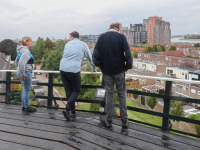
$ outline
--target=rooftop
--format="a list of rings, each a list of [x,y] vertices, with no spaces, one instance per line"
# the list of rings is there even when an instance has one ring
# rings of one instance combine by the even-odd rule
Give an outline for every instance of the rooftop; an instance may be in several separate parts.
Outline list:
[[[185,53],[184,55],[183,51],[162,51],[164,52],[159,52],[159,54],[171,56],[174,56],[185,57]]]
[[[73,119],[71,122],[65,120],[62,115],[61,111],[57,110],[38,108],[37,112],[29,115],[23,114],[21,110],[21,106],[0,104],[0,109],[0,125],[1,130],[0,133],[0,143],[2,149],[8,149],[33,150],[49,149],[56,150],[66,150],[84,149],[82,150],[95,149],[99,150],[108,149],[117,149],[126,150],[149,149],[155,150],[176,149],[192,149],[196,150],[200,149],[200,144],[199,140],[192,138],[171,133],[156,129],[130,122],[128,130],[121,128],[121,121],[117,119],[114,119],[112,129],[107,129],[104,122],[105,116],[96,114],[86,113],[77,113],[77,119]]]
[[[183,70],[194,73],[199,73],[200,75],[200,70],[198,70],[194,68],[185,67],[181,66],[170,66],[166,68],[176,69]]]
[[[141,62],[150,64],[159,65],[167,65],[164,63],[155,62],[151,61],[148,61],[140,59],[133,59],[133,61]]]

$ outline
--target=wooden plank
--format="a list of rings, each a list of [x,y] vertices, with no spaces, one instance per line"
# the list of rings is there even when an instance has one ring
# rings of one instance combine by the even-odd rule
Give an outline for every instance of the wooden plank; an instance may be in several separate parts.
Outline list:
[[[33,129],[45,131],[51,132],[52,134],[55,133],[66,134],[75,136],[82,139],[88,139],[86,140],[99,145],[108,147],[112,149],[130,149],[135,149],[135,148],[125,145],[125,144],[118,140],[117,142],[109,138],[105,138],[98,135],[87,132],[81,129],[76,129],[76,126],[74,125],[75,128],[70,127],[72,128],[61,127],[49,125],[34,123],[28,123],[24,121],[13,120],[9,119],[1,118],[0,120],[0,124],[3,125],[8,125],[20,127],[30,129],[28,128]],[[79,126],[85,126],[85,124],[80,124],[79,122]],[[72,124],[71,126],[73,126]]]
[[[18,144],[9,142],[0,140],[0,149],[3,150],[45,150],[43,149],[34,147]]]
[[[176,141],[189,144],[190,145],[198,146],[198,148],[200,144],[199,144],[198,140],[189,138],[188,137],[184,137],[179,135],[169,134],[171,133],[165,133],[159,130],[151,128],[146,127],[139,125],[134,124],[130,124],[130,129],[133,129],[137,131],[139,127],[140,131],[139,129],[140,132],[144,132],[143,128],[145,128],[145,131],[148,131],[144,133],[146,133],[157,136],[161,137],[163,139],[175,140]],[[114,123],[121,126],[121,122],[118,120],[114,120]],[[92,118],[90,118],[91,120],[94,116],[98,116],[95,118],[99,119],[101,119],[104,117],[100,117],[97,115],[92,115]],[[61,116],[57,115],[54,115],[54,120],[55,118],[59,119],[62,115]],[[48,114],[44,113],[44,114],[41,115],[45,117],[49,117]],[[79,119],[76,120],[83,120],[79,118]],[[84,115],[87,117],[87,114]],[[40,114],[36,114],[34,115],[38,115]],[[166,145],[165,143],[162,144]],[[79,112],[78,116],[80,114]],[[60,113],[59,110],[58,112]],[[152,131],[153,129],[153,133]],[[178,139],[177,137],[178,135]]]
[[[108,148],[104,147],[104,148],[92,143],[86,141],[69,134],[61,134],[49,132],[38,130],[30,129],[26,128],[18,127],[11,125],[3,125],[5,126],[0,126],[0,130],[1,132],[5,132],[15,134],[26,136],[28,136],[44,140],[48,140],[53,141],[64,143],[68,145],[72,146],[79,149],[83,149],[87,150],[88,148],[93,149],[102,150]]]
[[[66,144],[61,143],[47,140],[40,139],[31,137],[25,136],[9,133],[4,132],[0,132],[0,140],[1,140],[13,143],[24,145],[28,146],[33,147],[44,149],[62,150],[74,150],[76,149]],[[1,145],[0,147],[1,149]]]
[[[56,126],[44,125],[42,125],[42,128],[40,123],[39,127],[37,123],[28,123],[30,124],[21,121],[15,120],[15,125],[25,128],[25,127],[37,129],[42,130],[46,130],[52,132],[58,132],[64,134],[73,134],[77,136],[82,139],[87,138],[87,140],[91,140],[91,142],[97,142],[97,144],[102,145],[107,145],[107,147],[114,149],[116,149],[113,145],[107,144],[111,141],[117,141],[124,145],[127,145],[135,147],[141,149],[147,149],[145,148],[154,149],[159,149],[157,150],[164,149],[168,149],[166,148],[162,147],[167,145],[165,141],[161,143],[154,141],[159,141],[162,139],[158,138],[156,140],[154,136],[146,137],[144,136],[147,136],[143,134],[138,136],[144,137],[141,139],[135,139],[135,136],[133,136],[127,135],[130,137],[124,136],[126,135],[121,135],[121,133],[115,133],[115,132],[99,128],[99,127],[92,126],[74,122],[68,122],[67,124],[71,126],[71,129],[64,128]],[[13,124],[13,120],[1,118],[0,123],[8,123]],[[175,145],[173,141],[172,144],[170,142],[170,147],[176,148],[179,146],[180,149],[181,145],[176,144]],[[114,127],[115,130],[120,130],[120,132],[121,132],[121,128],[117,127]],[[149,142],[148,138],[154,139],[151,141],[153,143],[147,143]],[[118,147],[119,143],[114,142],[112,143]],[[98,137],[100,136],[95,136],[93,135],[99,135],[104,137],[102,138]],[[105,141],[105,138],[110,139],[110,141]],[[87,132],[82,131],[80,130],[86,130]],[[90,131],[92,133],[86,133]],[[164,143],[166,145],[161,145]],[[76,128],[80,129],[79,131]],[[153,144],[156,143],[157,145]],[[120,148],[125,149],[121,147],[120,147]],[[129,149],[130,148],[125,148],[127,149]],[[146,141],[143,140],[146,139]],[[102,140],[101,141],[101,142],[98,141]]]

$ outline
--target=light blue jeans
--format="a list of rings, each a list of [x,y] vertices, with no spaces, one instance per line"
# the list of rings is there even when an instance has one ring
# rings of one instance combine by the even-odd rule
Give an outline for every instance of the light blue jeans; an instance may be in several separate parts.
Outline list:
[[[29,94],[31,89],[32,81],[32,74],[31,72],[27,72],[26,70],[25,74],[28,76],[25,78],[25,81],[22,81],[20,77],[20,73],[18,70],[17,74],[18,78],[19,78],[21,83],[23,87],[23,91],[21,96],[22,102],[22,107],[27,108],[30,106],[29,101],[30,94]]]

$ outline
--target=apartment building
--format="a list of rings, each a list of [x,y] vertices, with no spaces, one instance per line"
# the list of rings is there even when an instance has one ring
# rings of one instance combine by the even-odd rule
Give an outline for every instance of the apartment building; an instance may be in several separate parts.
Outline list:
[[[130,74],[146,76],[156,76],[158,74],[160,75],[164,75],[166,70],[166,66],[168,65],[165,64],[150,62],[139,60],[141,59],[134,59],[133,62],[133,69],[132,69],[128,71]],[[155,84],[155,80],[151,79],[146,79],[138,78],[140,84],[144,84],[149,85]]]
[[[188,46],[187,47],[185,46],[181,47],[177,47],[177,51],[182,51],[183,52],[185,56],[190,55],[194,58],[199,58],[200,56],[200,49],[198,47]]]
[[[147,19],[143,19],[143,24],[145,25],[145,29],[147,32],[147,40],[148,44],[160,44],[167,45],[167,46],[171,45],[171,34],[170,23],[163,20],[162,21],[162,17],[152,16],[154,17],[150,17]]]
[[[130,31],[133,36],[133,43],[137,43],[136,44],[140,43],[144,44],[147,43],[147,31],[145,31],[145,25],[141,24],[130,24]]]
[[[170,55],[164,55],[157,53],[138,53],[138,59],[140,59],[153,62],[158,63],[163,63],[167,65],[168,66],[182,66],[189,67],[197,69],[200,69],[200,59],[194,58],[185,57],[179,56],[180,55],[176,52]]]
[[[167,67],[166,69],[166,73],[167,72],[165,77],[170,78],[174,78],[188,80],[200,80],[200,71],[193,68],[177,67]],[[172,84],[172,88],[173,94],[176,94],[178,96],[188,97],[198,99],[200,99],[200,85],[194,84],[190,84],[179,82],[173,82]],[[163,81],[157,80],[155,84],[157,86],[159,86],[165,88],[165,83],[167,82]]]
[[[129,27],[122,27],[121,29],[121,33],[124,34],[127,39],[129,45],[132,45],[134,43],[133,34],[129,31],[131,30],[127,28]]]
[[[84,42],[86,43],[90,43],[91,45],[95,45],[100,35],[93,35],[89,34],[91,35],[80,35],[79,39]]]

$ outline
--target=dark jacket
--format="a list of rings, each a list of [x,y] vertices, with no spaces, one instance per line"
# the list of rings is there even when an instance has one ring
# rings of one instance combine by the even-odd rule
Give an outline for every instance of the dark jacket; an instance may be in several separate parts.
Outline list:
[[[101,68],[103,74],[110,75],[116,75],[121,73],[130,68],[131,70],[133,61],[128,43],[126,37],[122,34],[117,31],[118,30],[111,29],[106,32],[100,35],[94,49],[92,57],[93,57],[93,61],[96,66]]]

